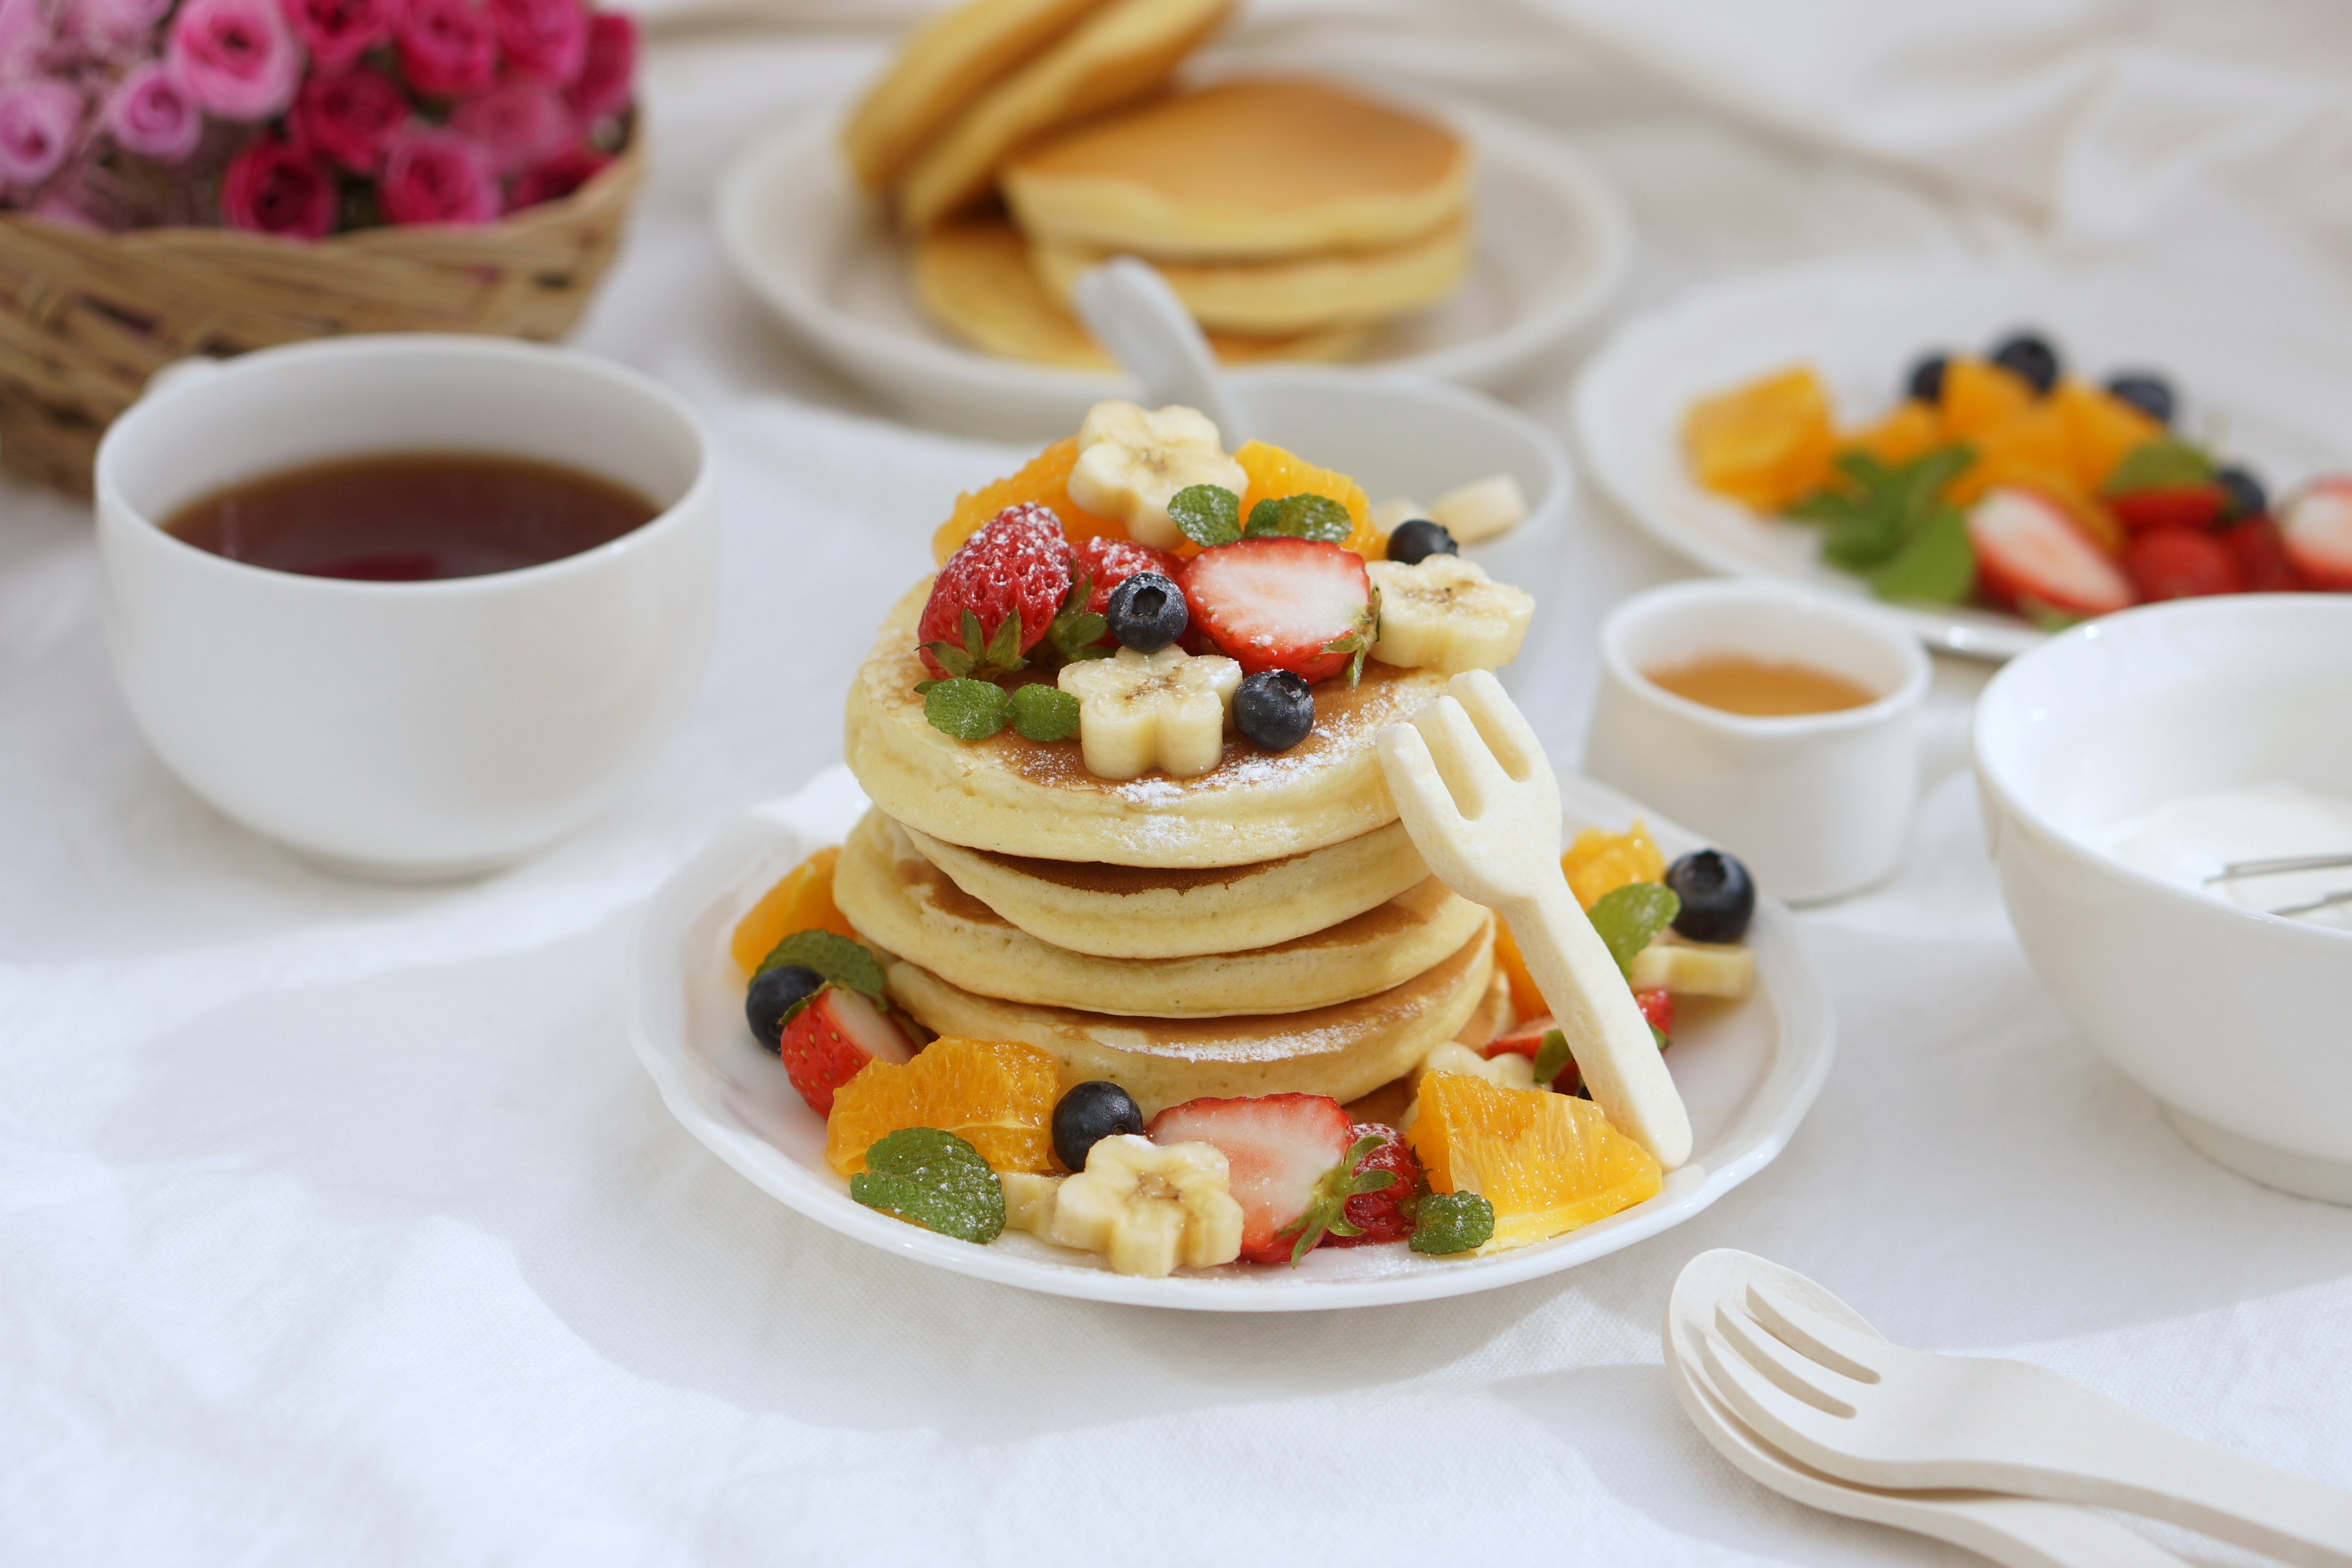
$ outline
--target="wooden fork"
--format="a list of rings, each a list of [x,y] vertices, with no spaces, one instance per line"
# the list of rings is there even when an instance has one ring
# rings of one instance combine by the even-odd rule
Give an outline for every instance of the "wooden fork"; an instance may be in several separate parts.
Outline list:
[[[1693,1142],[1687,1115],[1651,1031],[1606,945],[1573,898],[1561,873],[1561,810],[1558,782],[1529,725],[1489,671],[1454,676],[1445,693],[1376,737],[1384,776],[1408,833],[1433,874],[1454,891],[1502,915],[1557,1026],[1563,1030],[1585,1087],[1608,1119],[1671,1171],[1688,1160]]]

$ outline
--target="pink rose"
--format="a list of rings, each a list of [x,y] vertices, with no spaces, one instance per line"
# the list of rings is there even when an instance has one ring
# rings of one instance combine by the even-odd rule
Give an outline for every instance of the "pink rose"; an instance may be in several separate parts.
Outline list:
[[[333,174],[316,160],[299,152],[273,133],[256,136],[225,170],[220,195],[221,216],[226,224],[241,229],[294,238],[316,239],[334,231],[339,216],[340,198]]]
[[[76,148],[84,113],[83,97],[75,88],[58,81],[36,80],[17,83],[0,90],[0,181],[19,187],[36,186],[54,174]]]
[[[589,19],[582,0],[487,0],[487,8],[509,66],[560,86],[572,81],[581,71],[588,47]]]
[[[203,115],[188,94],[161,62],[152,61],[135,67],[122,79],[106,102],[104,122],[114,142],[127,152],[168,163],[178,163],[194,151],[203,132]]]
[[[384,215],[396,224],[479,224],[499,216],[500,206],[499,185],[488,154],[477,144],[455,132],[412,124],[394,137],[379,186],[379,200]]]
[[[527,79],[510,79],[485,93],[459,103],[449,119],[450,127],[482,146],[498,175],[509,176],[551,157],[578,137],[572,113],[552,88]]]
[[[303,67],[301,51],[275,0],[186,0],[173,20],[166,53],[166,62],[196,104],[208,113],[226,120],[249,121],[270,119],[282,111],[292,97]]]
[[[612,162],[609,156],[584,146],[573,146],[525,171],[509,187],[506,207],[510,212],[572,195]]]
[[[71,0],[66,10],[68,29],[95,53],[110,58],[143,58],[152,53],[152,35],[170,8],[170,0]]]
[[[295,147],[358,174],[374,175],[382,167],[393,136],[409,118],[410,105],[397,85],[388,77],[371,67],[343,72],[312,75],[305,80],[287,118],[287,131]]]
[[[436,96],[460,96],[478,92],[490,85],[497,70],[499,46],[488,17],[468,0],[396,0],[400,6],[393,26],[401,66],[412,88],[422,93]]]
[[[11,79],[31,72],[35,58],[51,41],[51,30],[40,0],[0,0],[0,79]]]
[[[391,40],[394,0],[284,0],[284,7],[289,25],[320,70],[341,71],[350,67],[369,49]]]
[[[585,121],[622,111],[631,100],[638,37],[634,18],[623,14],[597,13],[590,18],[584,61],[578,76],[572,82],[566,94],[575,112]]]

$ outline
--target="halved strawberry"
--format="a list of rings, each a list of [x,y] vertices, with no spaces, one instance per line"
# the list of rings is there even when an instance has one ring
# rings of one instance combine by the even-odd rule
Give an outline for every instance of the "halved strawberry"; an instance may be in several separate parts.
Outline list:
[[[793,1086],[819,1116],[830,1116],[835,1091],[873,1059],[902,1064],[911,1059],[914,1051],[905,1033],[877,1005],[857,992],[827,984],[783,1026],[778,1051]]]
[[[1544,1038],[1558,1026],[1549,1015],[1539,1015],[1517,1024],[1509,1033],[1496,1037],[1481,1049],[1481,1054],[1490,1058],[1501,1054],[1514,1054],[1525,1057],[1532,1063],[1540,1058]],[[1571,1056],[1558,1070],[1549,1087],[1561,1093],[1574,1093],[1580,1081],[1577,1067]]]
[[[2142,601],[2150,602],[2186,597],[2244,592],[2245,578],[2227,543],[2209,534],[2168,528],[2136,536],[2126,546],[2122,564]]]
[[[2335,476],[2313,480],[2285,506],[2280,520],[2281,543],[2285,556],[2305,586],[2324,590],[2352,591],[2352,477]]]
[[[1327,1173],[1346,1169],[1356,1135],[1345,1109],[1327,1097],[1294,1092],[1251,1098],[1200,1098],[1163,1110],[1146,1128],[1155,1144],[1204,1141],[1223,1152],[1229,1163],[1231,1192],[1244,1212],[1243,1260],[1264,1263],[1290,1260],[1300,1236],[1294,1228],[1315,1205]]]
[[[1672,993],[1664,987],[1654,987],[1634,991],[1635,1000],[1645,1019],[1660,1036],[1672,1039],[1675,1021],[1675,1009]]]
[[[1353,1159],[1353,1171],[1359,1176],[1382,1171],[1391,1178],[1385,1185],[1357,1192],[1346,1197],[1343,1207],[1344,1220],[1353,1235],[1334,1228],[1323,1237],[1322,1244],[1340,1247],[1400,1241],[1409,1237],[1414,1224],[1412,1217],[1423,1173],[1417,1157],[1402,1135],[1386,1124],[1364,1122],[1351,1128],[1357,1148],[1370,1138],[1373,1145]]]
[[[2300,585],[2295,573],[2286,557],[2277,524],[2268,515],[2255,515],[2224,529],[2218,536],[2234,559],[2247,592],[2292,592]]]
[[[1187,565],[1181,582],[1193,627],[1205,634],[1219,652],[1236,660],[1247,675],[1282,668],[1312,683],[1360,664],[1371,641],[1373,621],[1370,582],[1360,556],[1335,543],[1277,535],[1249,539],[1205,550]]]
[[[2136,533],[2161,530],[2206,530],[2220,522],[2227,508],[2228,495],[2220,485],[2207,483],[2127,491],[2105,498],[2109,510],[2128,532]]]
[[[2030,615],[2039,611],[2068,617],[2089,617],[2126,608],[2133,603],[2132,586],[2122,572],[2058,505],[2032,491],[1999,486],[1985,492],[1968,513],[1966,528],[1977,558],[1979,588],[1992,604]]]

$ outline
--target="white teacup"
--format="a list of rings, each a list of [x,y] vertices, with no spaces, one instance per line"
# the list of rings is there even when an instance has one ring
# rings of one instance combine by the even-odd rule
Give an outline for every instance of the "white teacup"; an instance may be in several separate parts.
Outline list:
[[[1833,899],[1868,886],[1893,871],[1906,846],[1918,787],[1921,742],[1917,717],[1932,672],[1919,643],[1893,618],[1863,605],[1786,585],[1750,580],[1715,580],[1671,584],[1636,595],[1615,607],[1601,629],[1601,686],[1587,741],[1584,771],[1726,848],[1748,865],[1761,889],[1793,903]],[[1716,655],[1743,655],[1769,663],[1801,663],[1854,682],[1877,697],[1864,706],[1807,714],[1759,717],[1725,711],[1665,690],[1643,673]]]
[[[682,716],[708,664],[717,607],[719,508],[709,437],[683,401],[635,372],[567,350],[475,337],[406,334],[338,338],[174,367],[108,431],[98,454],[95,488],[109,637],[121,689],[147,741],[191,789],[228,816],[322,862],[380,875],[430,877],[469,875],[515,860],[577,826],[611,802]],[[493,574],[419,582],[367,582],[304,575],[238,563],[174,538],[160,525],[189,502],[232,484],[325,459],[421,450],[486,453],[567,465],[634,488],[663,509],[652,521],[610,542],[539,565]]]

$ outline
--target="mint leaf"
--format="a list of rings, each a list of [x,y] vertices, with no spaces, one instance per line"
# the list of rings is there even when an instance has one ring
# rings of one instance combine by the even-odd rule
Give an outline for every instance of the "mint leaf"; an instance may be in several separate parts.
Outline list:
[[[982,1246],[992,1241],[1005,1227],[1005,1204],[1001,1179],[970,1142],[951,1133],[926,1127],[894,1131],[866,1150],[866,1170],[851,1177],[849,1193],[855,1201],[928,1229]]]
[[[1047,742],[1063,740],[1078,731],[1080,706],[1076,696],[1043,682],[1034,682],[1020,687],[1010,694],[1009,704],[1012,725],[1020,735],[1034,742]]]
[[[1409,1242],[1411,1250],[1423,1254],[1445,1255],[1472,1251],[1492,1238],[1495,1227],[1494,1207],[1485,1197],[1474,1193],[1431,1193],[1419,1199],[1416,1227]]]
[[[809,968],[831,983],[856,992],[878,1003],[886,998],[887,982],[880,963],[864,944],[829,930],[814,928],[788,934],[761,961],[757,974],[788,964]]]
[[[1185,538],[1205,548],[1232,542],[1243,537],[1239,508],[1240,497],[1218,485],[1194,485],[1177,491],[1167,506],[1170,517]]]
[[[1637,882],[1615,889],[1598,900],[1588,912],[1591,923],[1604,942],[1621,970],[1629,975],[1634,957],[1671,923],[1680,909],[1680,900],[1670,889],[1655,882]]]
[[[1974,461],[1975,449],[1964,442],[1933,450],[1899,466],[1889,467],[1864,451],[1849,451],[1835,458],[1841,479],[1801,498],[1786,514],[1827,527],[1822,559],[1848,571],[1865,574],[1897,559],[1945,510],[1942,491]]]
[[[1377,1133],[1356,1139],[1339,1163],[1326,1172],[1318,1179],[1308,1205],[1297,1218],[1276,1233],[1277,1237],[1297,1237],[1289,1259],[1293,1267],[1328,1233],[1345,1237],[1362,1234],[1361,1229],[1344,1219],[1346,1204],[1353,1195],[1388,1189],[1397,1178],[1391,1170],[1362,1170],[1362,1163],[1384,1142]]]
[[[1672,1045],[1672,1038],[1654,1024],[1649,1024],[1650,1029],[1657,1047],[1663,1052]]]
[[[1874,593],[1883,599],[1937,604],[1956,604],[1967,598],[1975,584],[1976,560],[1962,512],[1949,505],[1939,507],[1929,520],[1892,559],[1869,575]]]
[[[931,725],[954,738],[969,742],[985,739],[1003,730],[1008,719],[1010,704],[1004,690],[990,682],[964,677],[936,682],[924,696],[925,717]]]
[[[2206,453],[2173,437],[2162,437],[2147,441],[2130,450],[2116,465],[2101,487],[2103,494],[2113,495],[2133,491],[2200,485],[2211,480],[2214,471],[2212,460]]]
[[[1562,1030],[1555,1028],[1542,1037],[1534,1061],[1534,1082],[1538,1088],[1552,1087],[1561,1073],[1574,1068],[1573,1056]]]
[[[1280,536],[1341,543],[1352,533],[1352,521],[1342,504],[1320,495],[1303,493],[1275,500],[1262,500],[1251,510],[1244,538]]]

